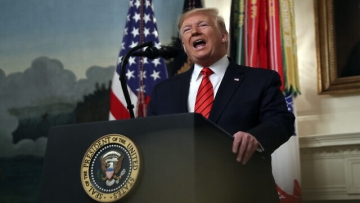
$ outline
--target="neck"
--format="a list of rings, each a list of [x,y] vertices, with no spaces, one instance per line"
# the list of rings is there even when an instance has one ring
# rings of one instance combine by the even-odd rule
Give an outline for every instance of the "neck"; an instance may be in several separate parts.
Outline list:
[[[199,61],[201,62],[195,63],[198,65],[202,67],[209,67],[221,60],[225,55],[226,57],[226,55],[225,53],[222,57],[218,58],[215,60],[213,60],[205,62]]]

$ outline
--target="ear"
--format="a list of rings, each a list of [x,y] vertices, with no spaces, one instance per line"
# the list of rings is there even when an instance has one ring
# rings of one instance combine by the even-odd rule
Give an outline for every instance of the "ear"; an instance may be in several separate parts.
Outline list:
[[[227,43],[228,41],[228,34],[229,33],[225,32],[221,34],[221,40],[223,43]]]
[[[182,44],[184,52],[187,53],[184,45],[184,42],[182,40]]]

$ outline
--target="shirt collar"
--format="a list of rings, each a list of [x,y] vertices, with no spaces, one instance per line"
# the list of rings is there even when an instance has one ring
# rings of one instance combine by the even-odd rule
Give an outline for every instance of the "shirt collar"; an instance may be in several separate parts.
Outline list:
[[[209,67],[214,73],[214,74],[222,77],[224,75],[227,68],[229,64],[229,59],[228,61],[227,55],[224,55],[221,59],[216,62]],[[196,77],[196,80],[200,78],[202,78],[201,77],[200,73],[203,67],[197,64],[194,64],[194,70],[193,75],[199,77]]]

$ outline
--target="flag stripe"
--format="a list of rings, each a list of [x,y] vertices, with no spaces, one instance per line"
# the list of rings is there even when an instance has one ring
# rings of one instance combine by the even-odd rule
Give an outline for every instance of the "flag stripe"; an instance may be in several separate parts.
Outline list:
[[[270,45],[269,43],[270,51],[270,69],[277,71],[279,73],[282,83],[280,90],[284,91],[285,84],[283,71],[283,67],[281,47],[281,43],[280,38],[281,40],[280,31],[279,9],[279,7],[278,0],[268,0],[269,22],[269,29]]]
[[[246,65],[253,67],[258,67],[258,33],[259,13],[258,15],[259,10],[260,0],[252,0],[250,1],[248,0],[247,7],[248,5],[247,20],[247,25],[245,29],[247,29],[247,53],[248,51],[246,62],[245,60]]]
[[[295,96],[300,93],[298,78],[298,68],[297,64],[296,45],[296,38],[294,17],[293,15],[292,0],[280,0],[281,21],[282,40],[283,44],[282,49],[283,47],[284,66],[284,70],[286,81],[286,87],[285,85],[286,92],[289,92]]]
[[[130,116],[129,112],[126,107],[126,101],[123,93],[122,90],[119,79],[119,76],[117,72],[115,72],[112,82],[111,92],[110,97],[110,113],[109,120],[114,120],[130,118]],[[138,102],[137,101],[137,96],[128,88],[130,96],[130,98],[133,104]],[[135,106],[134,111],[136,117],[137,115],[137,106]]]
[[[244,65],[244,26],[245,12],[245,0],[240,0],[239,5],[239,9],[240,11],[239,16],[238,33],[238,37],[237,42],[238,40],[237,51],[238,53],[236,59],[238,64]]]

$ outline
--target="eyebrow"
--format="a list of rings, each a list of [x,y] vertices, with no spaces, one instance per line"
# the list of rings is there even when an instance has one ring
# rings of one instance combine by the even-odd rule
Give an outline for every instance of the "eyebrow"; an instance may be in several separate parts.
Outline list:
[[[205,23],[210,23],[207,21],[202,20],[197,22],[194,24],[200,25],[198,24]],[[190,28],[192,24],[190,23],[191,24],[187,24],[181,27],[182,28],[189,27],[190,25]]]

